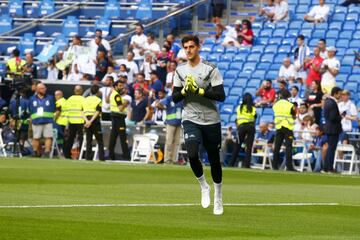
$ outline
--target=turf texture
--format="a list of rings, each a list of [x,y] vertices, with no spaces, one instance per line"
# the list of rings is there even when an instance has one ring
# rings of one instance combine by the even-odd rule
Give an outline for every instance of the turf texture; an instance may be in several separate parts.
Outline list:
[[[223,199],[225,204],[245,204],[238,206],[225,206],[223,216],[212,215],[212,207],[203,210],[200,205],[200,189],[189,167],[156,165],[133,165],[114,163],[34,159],[9,159],[1,158],[0,163],[0,239],[80,239],[222,239],[360,239],[360,176],[351,176],[230,169],[223,169]],[[320,203],[333,205],[276,206],[272,205],[259,206],[254,203]],[[98,204],[162,204],[170,204],[166,206],[98,206]],[[36,208],[6,208],[6,206],[43,206]],[[211,180],[208,167],[206,169],[207,181]],[[171,204],[185,204],[197,204],[186,206],[172,206]]]

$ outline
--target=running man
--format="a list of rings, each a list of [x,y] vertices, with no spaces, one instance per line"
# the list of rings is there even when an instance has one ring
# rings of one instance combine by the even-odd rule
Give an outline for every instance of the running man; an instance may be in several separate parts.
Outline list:
[[[200,184],[201,190],[201,203],[203,208],[208,208],[210,204],[210,188],[204,176],[202,164],[199,158],[199,145],[202,144],[206,150],[208,155],[211,167],[211,173],[214,184],[214,205],[213,214],[218,215],[223,214],[222,193],[221,189],[222,183],[222,171],[220,161],[221,133],[221,125],[220,116],[216,105],[216,101],[225,101],[225,94],[223,86],[223,80],[217,68],[212,64],[201,59],[199,55],[200,48],[199,37],[190,35],[182,38],[182,45],[188,58],[188,62],[178,66],[175,75],[174,80],[173,101],[176,103],[184,99],[184,109],[182,113],[182,124],[184,131],[185,143],[191,167]]]

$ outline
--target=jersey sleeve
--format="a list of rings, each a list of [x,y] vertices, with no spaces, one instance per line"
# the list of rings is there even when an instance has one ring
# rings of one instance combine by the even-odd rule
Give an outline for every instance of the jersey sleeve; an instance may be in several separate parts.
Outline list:
[[[178,71],[175,71],[175,73],[173,81],[173,86],[176,87],[183,87],[183,86],[180,79]]]
[[[220,73],[218,69],[216,67],[211,74],[210,78],[211,80],[211,86],[213,87],[218,86],[223,84],[223,78]]]

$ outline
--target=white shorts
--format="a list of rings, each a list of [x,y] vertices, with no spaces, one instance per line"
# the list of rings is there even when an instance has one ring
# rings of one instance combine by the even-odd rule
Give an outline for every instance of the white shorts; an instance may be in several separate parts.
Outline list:
[[[48,123],[46,124],[33,124],[32,126],[33,134],[33,138],[36,139],[40,139],[41,137],[48,138],[52,138],[53,136],[53,125],[52,123]]]

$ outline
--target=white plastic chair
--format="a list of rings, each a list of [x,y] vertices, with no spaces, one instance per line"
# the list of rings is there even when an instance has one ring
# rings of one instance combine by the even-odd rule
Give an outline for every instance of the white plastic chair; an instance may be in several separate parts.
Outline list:
[[[258,140],[255,140],[253,145],[253,149],[255,148],[261,151],[254,153],[252,153],[252,157],[257,157],[262,158],[262,163],[260,164],[256,164],[250,167],[252,168],[265,170],[267,166],[268,167],[272,169],[272,164],[271,160],[273,157],[273,153],[270,152],[271,148],[268,145],[267,140],[260,139],[256,139]],[[260,146],[260,150],[259,148]]]
[[[84,134],[82,143],[79,156],[79,160],[83,160],[84,158],[84,152],[86,152],[86,134]],[[96,146],[92,146],[92,150],[94,153],[93,157],[93,161],[97,160],[98,152],[98,144],[94,145]],[[93,141],[95,139],[94,135],[93,137]]]
[[[338,163],[342,163],[343,165],[348,163],[349,165],[349,170],[345,172],[341,172],[347,174],[358,173],[359,171],[358,165],[360,162],[360,160],[357,158],[355,149],[353,145],[347,144],[339,144],[337,147],[335,154],[334,164],[333,166],[335,170],[336,168]]]
[[[312,156],[312,154],[310,153],[308,153],[305,141],[303,140],[295,140],[293,143],[293,147],[296,148],[301,148],[302,150],[294,155],[293,156],[293,161],[295,160],[299,160],[300,162],[300,166],[296,166],[294,163],[294,167],[301,172],[302,172],[305,170],[312,172],[311,162],[310,160]]]
[[[6,146],[3,141],[2,134],[2,129],[0,129],[0,149],[4,157],[7,157],[6,148]]]
[[[156,162],[156,158],[154,153],[155,151],[154,147],[157,142],[157,138],[156,140],[155,137],[148,134],[141,135],[137,134],[133,136],[133,146],[132,151],[131,162],[140,162],[147,163],[149,162],[151,158]]]
[[[60,158],[61,157],[63,156],[61,151],[59,147],[57,142],[58,134],[58,130],[55,128],[53,128],[53,134],[52,145],[50,153],[50,158],[52,159],[54,155],[55,150],[55,148],[58,154]]]

